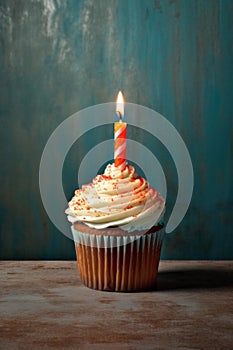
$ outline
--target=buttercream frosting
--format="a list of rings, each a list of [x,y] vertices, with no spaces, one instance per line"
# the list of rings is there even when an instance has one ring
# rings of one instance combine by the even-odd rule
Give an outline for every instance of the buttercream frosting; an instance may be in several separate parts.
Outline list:
[[[113,164],[108,164],[103,174],[96,176],[91,183],[82,186],[81,189],[77,189],[73,197],[69,203],[66,212],[69,221],[73,223],[77,221],[80,221],[93,228],[100,229],[112,226],[120,226],[127,231],[131,231],[137,229],[146,229],[156,224],[161,218],[165,209],[165,201],[157,191],[143,178],[137,175],[133,166],[127,164],[125,169],[121,171]]]

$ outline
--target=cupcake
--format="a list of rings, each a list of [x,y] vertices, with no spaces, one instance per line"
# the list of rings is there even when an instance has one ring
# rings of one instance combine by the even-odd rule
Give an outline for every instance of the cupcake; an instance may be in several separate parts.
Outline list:
[[[66,210],[71,225],[75,246],[79,273],[84,284],[88,287],[99,290],[128,292],[149,289],[155,286],[157,276],[161,250],[164,233],[162,219],[165,208],[165,201],[157,191],[143,178],[137,175],[133,166],[127,164],[123,172],[113,164],[108,164],[103,174],[96,176],[91,183],[84,185],[76,191]]]

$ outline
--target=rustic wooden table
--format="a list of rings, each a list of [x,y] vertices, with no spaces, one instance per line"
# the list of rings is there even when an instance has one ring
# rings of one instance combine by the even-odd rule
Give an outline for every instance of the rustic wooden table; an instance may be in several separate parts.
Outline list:
[[[161,261],[157,286],[154,291],[135,293],[120,293],[102,292],[89,289],[81,284],[75,261],[1,261],[0,266],[1,281],[0,298],[0,349],[8,350],[13,349],[147,349],[233,349],[233,262],[181,261]]]

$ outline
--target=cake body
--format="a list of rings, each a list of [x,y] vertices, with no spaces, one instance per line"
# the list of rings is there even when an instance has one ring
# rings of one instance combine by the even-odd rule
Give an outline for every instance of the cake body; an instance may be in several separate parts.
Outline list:
[[[154,288],[156,281],[164,232],[162,224],[152,228],[146,233],[141,234],[137,231],[128,235],[123,234],[122,230],[114,230],[108,229],[103,232],[94,232],[99,230],[92,229],[87,230],[84,224],[78,223],[72,227],[74,238],[78,267],[81,279],[86,286],[90,288],[107,291],[114,291],[123,292],[144,290]]]

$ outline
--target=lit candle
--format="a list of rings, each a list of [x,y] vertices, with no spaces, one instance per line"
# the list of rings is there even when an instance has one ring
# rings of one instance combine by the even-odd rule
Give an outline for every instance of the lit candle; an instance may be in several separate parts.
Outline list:
[[[114,162],[115,166],[119,168],[119,170],[124,170],[124,169],[126,165],[126,131],[127,123],[123,122],[122,120],[124,116],[124,102],[123,95],[121,91],[119,91],[116,104],[116,112],[117,116],[119,119],[119,121],[114,123]]]

